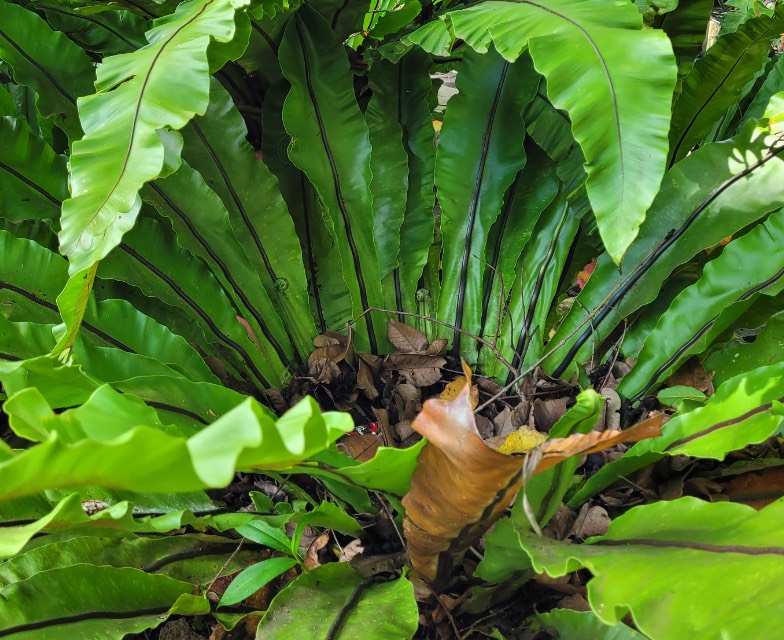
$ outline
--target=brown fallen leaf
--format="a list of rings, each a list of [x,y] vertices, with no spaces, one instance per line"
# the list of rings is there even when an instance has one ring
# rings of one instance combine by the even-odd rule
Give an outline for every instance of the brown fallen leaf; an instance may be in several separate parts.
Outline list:
[[[387,327],[389,341],[402,353],[418,353],[426,350],[428,346],[428,341],[426,336],[413,327],[398,321],[390,320]]]
[[[373,400],[380,395],[376,388],[373,373],[370,367],[363,358],[360,357],[356,383],[358,387],[369,400]]]
[[[322,565],[318,558],[318,552],[327,545],[329,541],[329,532],[325,531],[313,540],[307,549],[304,559],[304,565],[309,571]]]
[[[341,562],[351,562],[354,557],[364,552],[364,547],[360,539],[354,539],[346,545],[342,547],[338,561]]]
[[[441,591],[450,584],[454,569],[459,566],[467,548],[492,525],[507,507],[523,483],[522,470],[528,456],[505,455],[488,447],[479,434],[470,400],[470,370],[464,365],[468,383],[454,400],[429,399],[411,426],[429,441],[420,454],[419,463],[413,474],[410,491],[402,498],[406,513],[404,528],[408,551],[414,570],[429,582],[434,591]],[[660,434],[661,416],[624,432],[598,432],[552,441],[533,451],[530,464],[538,463],[532,473],[538,473],[572,456],[603,449],[625,441],[634,441]]]
[[[758,510],[784,496],[784,467],[771,467],[760,471],[753,471],[732,477],[724,486],[724,494],[728,496],[731,501],[744,503]]]
[[[435,340],[429,345],[425,351],[426,355],[441,355],[445,351],[449,341],[445,338],[440,338]]]
[[[709,397],[713,395],[714,391],[712,380],[712,375],[705,370],[698,358],[692,357],[687,360],[680,368],[667,379],[666,385],[670,387],[675,386],[686,386],[698,389],[704,393]]]
[[[446,359],[440,356],[431,356],[415,354],[390,354],[383,365],[385,369],[398,371],[408,383],[416,387],[423,387],[432,385],[438,382],[442,378],[441,367],[446,366]]]
[[[378,436],[369,434],[367,435],[348,435],[344,436],[338,440],[339,446],[344,449],[351,457],[361,462],[367,461],[374,457],[377,450],[382,443],[382,439]]]

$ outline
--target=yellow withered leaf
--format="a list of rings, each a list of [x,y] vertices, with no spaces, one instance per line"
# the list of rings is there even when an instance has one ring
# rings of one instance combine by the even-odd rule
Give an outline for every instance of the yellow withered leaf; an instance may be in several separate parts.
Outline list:
[[[439,397],[442,400],[450,401],[455,399],[460,393],[466,385],[468,381],[466,376],[459,376],[454,380],[446,385]],[[479,397],[478,388],[476,385],[472,385],[470,393],[470,401],[473,410],[478,406]]]
[[[548,439],[548,435],[524,425],[514,432],[508,435],[506,439],[498,449],[499,452],[507,455],[526,453],[544,442]]]

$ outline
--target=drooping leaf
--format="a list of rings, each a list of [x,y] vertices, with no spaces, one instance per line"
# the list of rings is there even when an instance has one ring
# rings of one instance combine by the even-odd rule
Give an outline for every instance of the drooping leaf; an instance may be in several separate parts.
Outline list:
[[[137,633],[158,626],[170,615],[183,614],[203,614],[210,610],[207,600],[190,595],[193,585],[160,575],[149,574],[138,569],[78,564],[70,567],[42,571],[25,580],[11,584],[2,589],[0,601],[0,634],[15,640],[50,637],[67,634],[76,639],[103,638],[118,640],[130,633]]]
[[[339,247],[343,275],[351,292],[353,317],[357,317],[369,307],[383,307],[378,261],[373,241],[372,201],[367,186],[370,181],[370,148],[367,126],[356,102],[346,53],[341,43],[314,9],[305,4],[287,26],[280,50],[280,60],[284,75],[292,86],[284,105],[283,117],[286,128],[293,138],[288,151],[291,161],[303,171],[317,190],[324,209],[326,223]],[[358,349],[370,347],[371,352],[378,352],[378,339],[371,314],[366,314],[356,335]]]
[[[60,203],[67,197],[67,188],[64,178],[66,174],[65,158],[57,155],[42,139],[34,135],[23,119],[11,117],[0,117],[0,142],[3,152],[0,162],[0,216],[13,222],[35,219],[56,219],[59,214]]]
[[[272,470],[286,468],[322,450],[338,437],[354,428],[349,417],[342,414],[321,415],[312,399],[305,399],[275,422],[257,401],[249,399],[189,439],[174,437],[144,424],[143,416],[121,436],[105,440],[86,438],[69,445],[56,435],[0,464],[0,500],[34,494],[45,489],[93,485],[128,489],[140,492],[183,492],[209,487],[220,487],[229,483],[236,469],[265,468]]]
[[[412,584],[403,577],[388,581],[370,578],[363,580],[348,563],[331,563],[319,567],[299,577],[275,597],[258,628],[259,635],[270,640],[298,637],[328,637],[330,633],[350,637],[365,636],[380,640],[400,640],[413,637],[417,627],[418,612]],[[298,611],[296,616],[291,615],[291,611]]]
[[[511,64],[494,51],[483,54],[470,51],[465,54],[456,83],[460,93],[449,101],[440,137],[436,160],[435,181],[442,212],[441,219],[443,276],[437,318],[458,327],[451,339],[453,351],[472,359],[478,347],[461,336],[460,328],[476,335],[480,333],[483,295],[482,279],[490,229],[501,213],[504,194],[526,161],[523,145],[525,130],[519,114],[533,96],[539,80],[527,55]]]
[[[15,82],[35,89],[39,97],[38,107],[45,116],[55,116],[58,125],[73,139],[78,138],[82,131],[77,113],[76,98],[91,93],[95,70],[89,58],[82,49],[70,41],[63,34],[53,30],[46,22],[33,12],[8,2],[1,2],[0,10],[0,58],[12,68]]]
[[[286,343],[293,342],[303,360],[310,352],[316,331],[312,323],[302,254],[294,225],[275,178],[246,140],[247,126],[228,93],[217,80],[211,79],[209,94],[209,105],[204,115],[194,119],[182,132],[185,142],[183,156],[201,175],[212,190],[220,197],[229,213],[229,220],[239,243],[250,261],[283,323],[270,316],[268,320],[261,304],[260,325],[269,324],[279,336],[275,339],[283,345],[283,352],[291,349]]]
[[[685,157],[695,144],[699,143],[731,105],[740,98],[741,91],[759,70],[761,63],[768,53],[771,41],[784,27],[784,7],[780,7],[773,18],[765,16],[749,20],[736,32],[719,39],[695,65],[684,81],[682,92],[673,106],[672,125],[670,131],[670,165]]]
[[[740,315],[757,294],[775,295],[784,289],[784,256],[779,249],[784,241],[784,210],[771,215],[767,220],[728,245],[717,258],[707,264],[700,279],[677,297],[646,340],[632,371],[624,377],[617,391],[626,397],[639,400],[646,391],[663,379],[693,354],[702,352],[721,326],[728,324]]]
[[[409,41],[440,55],[448,55],[454,40],[459,38],[478,51],[486,51],[491,40],[502,56],[511,62],[528,46],[536,68],[546,76],[548,96],[557,108],[566,110],[572,120],[574,136],[582,148],[588,163],[587,189],[605,245],[615,261],[619,262],[632,242],[659,187],[664,170],[668,145],[664,133],[668,128],[671,97],[676,75],[674,59],[669,41],[661,31],[642,29],[642,18],[631,3],[608,4],[589,0],[558,0],[544,6],[534,2],[487,2],[475,7],[449,12],[407,37]]]
[[[582,567],[589,569],[593,577],[588,584],[588,600],[593,610],[605,624],[615,625],[630,611],[638,629],[648,637],[667,640],[688,636],[738,638],[776,636],[778,626],[773,613],[779,607],[774,590],[784,574],[784,551],[777,533],[784,520],[784,501],[779,500],[758,512],[747,506],[727,502],[707,503],[694,498],[682,499],[637,507],[613,521],[607,534],[580,545],[568,544],[529,534],[520,534],[521,545],[531,557],[535,569],[556,577]],[[663,566],[677,572],[678,580],[673,582],[671,572],[662,570]]]
[[[707,144],[680,162],[668,172],[651,211],[651,222],[644,225],[626,260],[623,270],[620,274],[608,255],[600,256],[591,277],[551,340],[555,348],[543,367],[557,376],[562,376],[573,360],[587,361],[594,344],[599,344],[623,318],[656,298],[662,283],[676,267],[706,248],[716,245],[724,238],[784,205],[784,160],[781,155],[784,149],[779,136],[781,125],[772,121],[769,126],[756,127],[751,123],[736,137],[724,142]]]
[[[234,7],[229,0],[193,0],[180,5],[176,14],[160,20],[147,36],[151,44],[135,52],[106,58],[98,70],[95,95],[81,99],[79,114],[86,136],[72,146],[70,182],[72,197],[64,203],[60,236],[63,253],[69,257],[71,275],[82,271],[107,255],[134,224],[141,204],[138,193],[143,184],[159,176],[164,169],[166,142],[177,139],[177,134],[167,133],[163,139],[158,132],[180,129],[197,113],[203,113],[207,107],[209,75],[207,47],[212,39],[223,43],[234,36]]]
[[[781,404],[784,400],[784,362],[733,377],[722,385],[704,406],[676,416],[662,427],[662,436],[636,444],[620,458],[604,466],[583,485],[570,500],[570,505],[578,505],[617,480],[666,456],[681,454],[722,460],[727,453],[753,443],[762,442],[777,430],[784,419]]]

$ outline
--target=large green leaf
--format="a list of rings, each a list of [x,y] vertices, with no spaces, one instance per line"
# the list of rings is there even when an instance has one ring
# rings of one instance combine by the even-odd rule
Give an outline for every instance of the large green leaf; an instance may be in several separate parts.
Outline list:
[[[145,573],[138,569],[79,564],[74,566],[39,572],[28,579],[10,584],[0,591],[0,635],[14,640],[53,639],[66,634],[75,639],[84,640],[96,638],[119,639],[130,633],[136,633],[158,626],[171,614],[206,614],[209,610],[209,603],[205,600],[189,595],[194,585],[164,576]]]
[[[663,426],[661,436],[635,444],[620,458],[604,466],[583,485],[570,500],[570,505],[578,505],[617,480],[666,456],[687,455],[721,460],[729,452],[741,449],[749,444],[761,442],[772,435],[780,426],[784,417],[781,404],[784,400],[784,362],[733,377],[724,383],[704,406],[677,415]]]
[[[726,325],[739,316],[756,294],[775,295],[784,289],[784,253],[780,250],[784,242],[784,211],[779,211],[725,248],[718,257],[707,264],[700,279],[677,297],[647,338],[631,372],[623,378],[618,388],[620,394],[638,400],[649,389],[672,372],[691,355],[702,352],[722,324]]]
[[[691,498],[636,507],[612,522],[607,534],[579,546],[521,533],[522,546],[530,556],[535,569],[556,577],[584,567],[594,576],[588,583],[588,600],[594,612],[607,624],[615,625],[630,611],[638,629],[648,637],[658,640],[679,640],[685,637],[741,640],[754,637],[776,637],[779,632],[777,586],[784,576],[784,553],[779,534],[784,521],[784,501],[779,500],[758,512],[747,506],[725,502],[710,504]]]
[[[599,256],[594,273],[551,340],[555,350],[544,365],[547,370],[558,376],[562,375],[575,358],[579,362],[587,360],[594,344],[599,344],[622,320],[644,305],[656,299],[662,283],[676,268],[704,249],[718,244],[721,240],[784,205],[784,146],[780,139],[781,124],[772,121],[771,127],[748,125],[733,139],[719,143],[707,144],[680,162],[668,172],[652,208],[650,220],[641,229],[639,237],[628,253],[623,271],[619,272],[608,255]]]
[[[292,140],[288,150],[291,161],[306,173],[317,191],[325,211],[325,220],[339,247],[343,276],[351,292],[353,317],[357,316],[370,307],[383,307],[378,261],[373,240],[373,220],[372,201],[368,187],[370,182],[370,149],[368,129],[355,98],[348,60],[342,44],[315,10],[305,4],[288,24],[280,49],[280,60],[284,75],[292,86],[284,105],[283,120]],[[378,337],[370,313],[357,328],[357,346],[378,353]]]
[[[260,385],[277,384],[285,374],[285,367],[264,334],[250,335],[215,277],[202,262],[177,245],[173,234],[155,221],[143,218],[127,236],[120,248],[102,262],[99,271],[101,278],[118,280],[139,287],[145,295],[157,298],[174,307],[189,308],[194,321],[202,327],[211,340],[235,352],[243,366],[248,368]]]
[[[408,184],[403,221],[400,231],[400,247],[396,269],[384,283],[385,289],[394,290],[395,308],[408,312],[418,312],[417,293],[421,276],[434,240],[434,207],[435,135],[430,104],[432,85],[429,75],[423,72],[431,66],[430,56],[419,50],[411,50],[398,63],[402,84],[406,89],[400,99],[400,109],[399,120],[403,130],[403,142],[408,155]]]
[[[98,52],[104,55],[110,55],[131,52],[148,44],[143,34],[150,28],[147,20],[128,11],[108,8],[102,11],[89,12],[78,6],[71,6],[67,3],[47,2],[39,2],[35,5],[42,9],[53,28],[66,34],[73,41],[85,50]]]
[[[458,327],[452,337],[453,351],[473,360],[478,346],[461,336],[461,329],[477,336],[481,331],[483,291],[482,281],[489,231],[501,212],[504,194],[526,161],[523,145],[525,128],[520,116],[522,110],[532,98],[540,80],[527,55],[512,64],[493,51],[483,54],[470,51],[465,54],[456,82],[460,94],[449,99],[436,157],[435,180],[442,212],[441,219],[443,276],[437,318]]]
[[[405,92],[400,89],[405,86],[404,67],[402,63],[396,65],[386,60],[380,60],[372,64],[369,76],[369,87],[372,92],[365,114],[372,149],[371,160],[372,179],[370,186],[372,196],[374,223],[373,228],[381,278],[386,278],[398,265],[398,254],[401,242],[400,230],[403,223],[405,208],[401,206],[401,194],[408,192],[408,157],[404,144],[404,134],[401,122]]]
[[[292,350],[286,343],[293,342],[303,359],[312,351],[312,339],[316,333],[312,323],[302,254],[294,225],[275,178],[246,140],[247,128],[228,93],[216,79],[210,82],[209,105],[204,115],[196,118],[182,131],[185,142],[183,156],[201,175],[212,190],[219,195],[229,213],[229,219],[235,235],[266,290],[266,296],[271,300],[284,322],[266,314],[261,303],[260,325],[268,324],[283,336],[276,339],[285,347],[284,352]],[[190,212],[196,218],[196,209]]]
[[[50,419],[50,425],[67,420],[79,420],[78,415],[87,415],[82,427],[89,437],[69,443],[55,432],[46,441],[20,453],[0,465],[0,501],[37,493],[46,489],[95,485],[151,493],[185,492],[210,487],[217,488],[228,484],[237,469],[263,468],[272,470],[286,468],[322,450],[338,437],[354,428],[349,415],[333,413],[322,416],[312,398],[305,399],[275,422],[257,401],[250,398],[190,438],[172,436],[146,424],[145,415],[137,410],[136,422],[126,421],[124,434],[118,435],[115,425],[94,418],[92,413],[87,413],[91,406],[104,402],[104,395],[97,392],[80,408]]]
[[[771,40],[784,29],[784,6],[781,6],[773,18],[762,16],[748,21],[736,32],[720,38],[695,65],[684,81],[682,91],[673,107],[672,125],[670,131],[670,156],[672,164],[685,157],[694,146],[701,141],[721,117],[741,96],[741,92],[759,71],[761,64],[768,54]]]
[[[280,188],[297,231],[304,261],[311,307],[316,325],[323,334],[330,327],[338,326],[352,315],[351,293],[343,278],[342,271],[331,266],[340,264],[339,246],[334,242],[322,213],[317,193],[303,172],[291,163],[286,152],[292,138],[285,130],[283,122],[283,105],[290,88],[286,79],[282,79],[266,92],[262,112],[262,152],[263,160],[278,179]]]
[[[0,143],[3,153],[0,159],[0,216],[11,221],[35,219],[55,219],[59,216],[60,204],[67,196],[67,186],[63,179],[66,174],[65,158],[57,155],[42,139],[34,135],[23,119],[10,117],[0,117]]]
[[[532,234],[532,239],[524,249],[518,277],[514,281],[510,296],[508,313],[502,325],[497,346],[501,352],[515,368],[526,367],[537,361],[543,354],[545,340],[546,320],[556,294],[559,281],[580,223],[566,202],[565,194],[561,191],[541,214]],[[496,365],[498,375],[511,373],[501,371]]]
[[[514,326],[519,327],[520,317],[513,318],[507,325],[502,324],[507,318],[503,305],[507,304],[510,293],[514,289],[516,298],[525,294],[515,288],[519,280],[525,282],[531,279],[531,273],[518,273],[519,268],[531,267],[530,257],[527,253],[528,264],[521,264],[520,258],[532,235],[539,218],[557,195],[558,183],[554,165],[536,145],[529,143],[526,150],[527,166],[519,172],[505,196],[504,206],[490,233],[488,248],[488,264],[483,283],[484,291],[482,307],[482,336],[489,341],[501,339],[501,345],[509,345],[510,338],[502,335],[501,329],[511,332]],[[480,358],[488,368],[482,370],[487,374],[500,373],[497,357],[490,349],[482,348]],[[559,240],[562,245],[568,244],[567,239]],[[523,311],[518,303],[515,307],[518,312]],[[542,307],[550,302],[543,302]]]
[[[757,368],[774,364],[781,358],[781,348],[784,343],[784,315],[778,314],[769,319],[762,330],[757,333],[753,341],[749,343],[744,340],[734,341],[726,345],[720,350],[714,352],[703,362],[707,371],[711,372],[714,385],[719,385],[730,378]]]
[[[168,217],[177,236],[177,243],[207,264],[238,312],[252,327],[255,334],[264,336],[281,359],[287,361],[295,356],[289,344],[290,339],[259,277],[234,233],[225,207],[215,192],[210,189],[200,174],[183,162],[179,170],[171,176],[163,180],[158,180],[144,187],[142,194],[143,198],[157,208],[160,213]]]
[[[43,543],[16,556],[0,565],[0,589],[11,583],[27,579],[42,571],[86,563],[103,566],[144,568],[147,573],[158,573],[193,583],[211,580],[218,572],[227,556],[238,547],[236,541],[216,536],[194,534],[154,537],[140,536],[114,537],[102,536],[100,531],[95,531],[95,535],[78,535],[63,539],[48,535]]]
[[[713,7],[713,0],[693,0],[686,2],[679,2],[675,9],[654,19],[654,26],[663,30],[670,39],[678,66],[678,81],[675,93],[680,94],[683,78],[690,73],[694,65],[695,61],[702,52],[707,30]]]
[[[348,563],[331,563],[319,567],[299,577],[274,598],[258,629],[258,636],[271,640],[299,637],[369,637],[375,640],[404,640],[412,638],[417,629],[418,612],[412,584],[403,577],[386,582],[370,578],[363,580]],[[298,614],[291,616],[293,610]]]
[[[211,40],[226,42],[234,36],[234,7],[229,0],[192,0],[180,5],[176,14],[160,20],[147,36],[151,44],[135,52],[108,57],[98,69],[95,94],[80,100],[79,113],[86,137],[73,144],[70,165],[70,182],[72,197],[63,204],[61,237],[62,250],[71,260],[70,274],[79,273],[107,255],[120,241],[123,234],[132,228],[141,204],[138,193],[143,184],[159,176],[165,167],[165,156],[172,154],[175,160],[179,155],[180,135],[170,132],[184,126],[195,114],[205,112],[208,103],[209,75],[207,48]]]
[[[659,187],[665,166],[668,145],[666,137],[670,115],[670,103],[676,75],[675,62],[669,41],[661,31],[642,29],[642,19],[633,4],[624,2],[610,4],[596,0],[553,0],[545,5],[529,0],[518,2],[486,2],[471,8],[449,12],[407,37],[409,41],[440,55],[448,55],[455,39],[461,39],[479,51],[486,51],[491,40],[502,57],[512,61],[528,46],[537,70],[546,75],[548,96],[556,107],[567,111],[572,121],[574,136],[581,146],[587,160],[587,189],[605,246],[615,261],[619,262],[632,242]]]
[[[58,124],[71,138],[78,138],[82,131],[77,113],[76,97],[90,94],[95,71],[89,57],[63,34],[53,30],[47,23],[34,13],[4,0],[0,3],[0,58],[10,65],[16,82],[33,88],[39,96],[38,107],[45,116],[55,116]]]

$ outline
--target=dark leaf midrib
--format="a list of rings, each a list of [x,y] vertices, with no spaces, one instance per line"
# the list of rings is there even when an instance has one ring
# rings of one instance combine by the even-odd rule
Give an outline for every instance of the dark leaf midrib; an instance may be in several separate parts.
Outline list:
[[[468,218],[466,226],[466,236],[461,263],[457,296],[455,324],[457,329],[454,334],[453,345],[453,351],[456,355],[460,353],[461,333],[463,319],[468,271],[468,262],[470,258],[473,234],[486,165],[490,149],[490,142],[493,129],[510,64],[508,61],[504,61],[493,101],[483,135],[482,144],[478,168],[474,181],[474,186],[468,212]]]
[[[76,101],[57,81],[49,72],[36,61],[28,55],[26,51],[0,28],[0,37],[4,38],[21,56],[49,81],[56,90],[72,105],[76,105]]]
[[[235,281],[228,266],[224,263],[206,240],[200,235],[191,221],[185,213],[171,201],[165,192],[155,183],[150,183],[150,187],[158,194],[174,214],[178,216],[194,238],[204,249],[216,264],[227,281],[256,321],[267,340],[275,350],[282,362],[287,362],[288,358],[280,344],[271,333],[257,310],[252,304],[244,290]]]
[[[669,233],[647,258],[634,269],[628,278],[608,300],[569,350],[553,373],[556,378],[562,375],[578,351],[619,302],[664,253],[685,233],[701,213],[707,209],[724,191],[774,158],[784,150],[784,143],[780,146],[769,149],[765,156],[737,174],[727,179],[702,202],[683,223],[680,228]]]
[[[5,289],[12,291],[22,296],[30,301],[51,311],[59,317],[60,313],[58,307],[54,304],[38,297],[33,293],[4,281],[0,281],[0,290]],[[91,324],[83,321],[82,325],[86,330],[100,338],[106,342],[128,353],[136,353],[134,350]]]
[[[351,224],[344,200],[334,157],[329,142],[324,121],[313,85],[310,61],[308,55],[307,46],[301,30],[301,23],[298,16],[295,23],[295,32],[298,38],[303,58],[306,84],[307,88],[319,129],[321,139],[328,161],[333,180],[337,204],[343,220],[346,233],[346,238],[351,252],[358,285],[363,313],[370,308],[366,287],[362,273],[358,250],[352,233]],[[372,320],[370,313],[365,313],[364,317],[369,337],[371,352],[377,353],[377,345]]]
[[[0,169],[4,170],[15,178],[43,196],[59,209],[62,203],[61,200],[51,194],[42,187],[5,163],[0,160]]]
[[[6,637],[26,632],[63,625],[68,625],[90,620],[122,620],[140,617],[165,614],[171,609],[171,605],[162,607],[144,608],[128,611],[95,611],[69,616],[64,616],[20,625],[0,630],[0,637]]]
[[[161,280],[197,314],[219,340],[236,351],[243,359],[248,367],[262,384],[269,387],[269,384],[258,369],[246,350],[231,338],[223,333],[208,314],[176,283],[159,269],[129,246],[122,243],[119,248]]]

